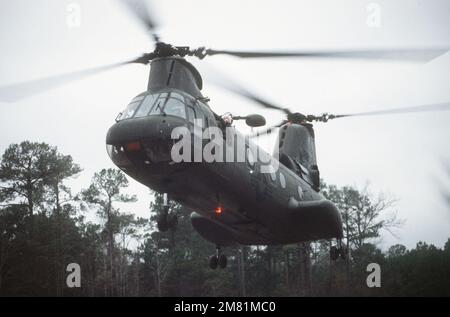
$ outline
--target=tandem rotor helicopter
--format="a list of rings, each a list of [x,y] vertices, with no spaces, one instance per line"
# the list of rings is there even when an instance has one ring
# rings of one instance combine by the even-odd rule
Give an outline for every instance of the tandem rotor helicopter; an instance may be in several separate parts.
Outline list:
[[[428,105],[363,113],[306,115],[269,102],[223,77],[214,83],[263,107],[278,110],[284,113],[285,119],[279,124],[247,137],[236,130],[233,142],[225,141],[226,147],[233,147],[240,142],[244,145],[245,160],[241,162],[187,162],[175,163],[170,156],[173,145],[172,130],[178,127],[186,127],[191,133],[190,137],[195,138],[195,122],[201,121],[204,127],[217,127],[223,129],[230,127],[232,120],[245,120],[250,127],[260,127],[265,125],[265,119],[259,115],[237,116],[221,116],[215,113],[202,93],[203,82],[200,73],[186,58],[193,57],[200,59],[216,55],[228,55],[240,58],[351,58],[429,61],[447,52],[447,48],[431,49],[273,52],[232,51],[176,46],[162,42],[155,30],[157,26],[144,0],[121,0],[123,4],[146,28],[155,43],[154,51],[126,62],[0,88],[0,101],[13,101],[65,83],[117,67],[137,63],[151,66],[147,90],[133,99],[108,131],[106,139],[107,151],[112,161],[124,172],[139,182],[164,195],[164,208],[158,216],[158,230],[166,231],[176,226],[176,215],[169,210],[168,200],[174,200],[195,211],[191,215],[191,221],[194,228],[202,237],[216,245],[218,252],[210,257],[209,264],[212,269],[226,267],[227,259],[222,251],[223,247],[239,245],[273,245],[297,243],[322,239],[336,240],[335,246],[330,247],[331,259],[345,258],[346,252],[342,243],[343,231],[340,213],[336,206],[321,195],[319,171],[316,156],[313,122],[326,122],[337,118],[417,112],[450,110],[450,103]],[[261,163],[251,154],[255,146],[251,140],[254,136],[271,133],[278,129],[278,139],[273,158],[279,164],[277,169],[269,173],[261,173]]]

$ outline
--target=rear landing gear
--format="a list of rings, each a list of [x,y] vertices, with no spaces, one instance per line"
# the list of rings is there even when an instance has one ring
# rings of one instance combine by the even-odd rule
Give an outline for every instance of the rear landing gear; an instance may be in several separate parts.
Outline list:
[[[216,254],[211,256],[209,259],[209,264],[210,268],[214,270],[218,268],[216,267],[220,267],[221,269],[225,269],[227,265],[227,257],[223,254],[220,246],[219,247],[218,245]]]
[[[337,245],[333,246],[330,247],[330,259],[333,261],[335,261],[339,259],[339,257],[343,260],[345,260],[347,257],[347,249],[345,245],[343,244],[341,239],[338,239],[337,241]]]

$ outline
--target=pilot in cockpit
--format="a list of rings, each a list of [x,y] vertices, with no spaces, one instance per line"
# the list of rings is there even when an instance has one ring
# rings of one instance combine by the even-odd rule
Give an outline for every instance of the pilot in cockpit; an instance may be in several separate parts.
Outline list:
[[[231,113],[226,113],[221,116],[221,118],[223,123],[225,127],[231,127],[233,122],[233,117]]]

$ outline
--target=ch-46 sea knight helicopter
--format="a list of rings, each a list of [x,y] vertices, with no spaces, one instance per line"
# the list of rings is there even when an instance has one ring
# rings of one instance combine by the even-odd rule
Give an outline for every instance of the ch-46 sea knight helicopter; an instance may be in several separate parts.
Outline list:
[[[165,207],[158,216],[158,227],[162,232],[176,226],[176,216],[168,209],[168,199],[176,201],[194,210],[191,216],[192,225],[199,234],[217,246],[217,253],[210,258],[210,268],[226,267],[227,259],[222,251],[223,247],[238,245],[271,245],[288,244],[323,239],[333,239],[336,244],[329,249],[331,258],[345,257],[341,217],[338,208],[320,194],[319,170],[316,159],[315,140],[312,122],[325,122],[336,118],[416,112],[450,110],[449,103],[363,113],[336,115],[332,114],[314,115],[305,115],[271,103],[215,73],[215,83],[264,107],[282,111],[287,117],[279,124],[256,134],[268,134],[279,128],[278,140],[273,159],[279,167],[268,173],[261,173],[262,166],[252,152],[255,147],[250,137],[235,131],[235,143],[225,142],[226,146],[241,142],[244,146],[245,160],[241,162],[186,162],[176,163],[172,160],[171,151],[175,141],[172,137],[173,128],[186,127],[194,135],[195,122],[202,122],[204,127],[229,127],[230,122],[214,112],[202,92],[202,77],[195,67],[187,61],[187,57],[203,58],[216,55],[227,55],[243,58],[278,58],[285,57],[397,59],[428,61],[446,52],[448,48],[426,49],[279,52],[259,52],[216,50],[202,48],[194,49],[163,43],[155,31],[156,25],[144,1],[123,0],[123,4],[144,25],[156,44],[154,51],[127,62],[16,85],[0,88],[0,101],[12,101],[64,83],[119,66],[134,63],[151,65],[147,90],[133,99],[108,131],[106,140],[108,153],[114,163],[124,172],[139,182],[164,195]],[[265,126],[265,119],[260,115],[231,116],[235,120],[245,120],[250,127]]]

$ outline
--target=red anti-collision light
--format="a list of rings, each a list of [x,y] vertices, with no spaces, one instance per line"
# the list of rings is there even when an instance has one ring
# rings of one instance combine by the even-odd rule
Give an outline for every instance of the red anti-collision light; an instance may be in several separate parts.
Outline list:
[[[215,213],[218,215],[220,215],[223,211],[222,207],[220,206],[219,206],[215,209]]]
[[[136,152],[141,150],[141,145],[139,141],[135,141],[137,142],[132,142],[125,145],[125,147],[126,151],[131,152]]]

